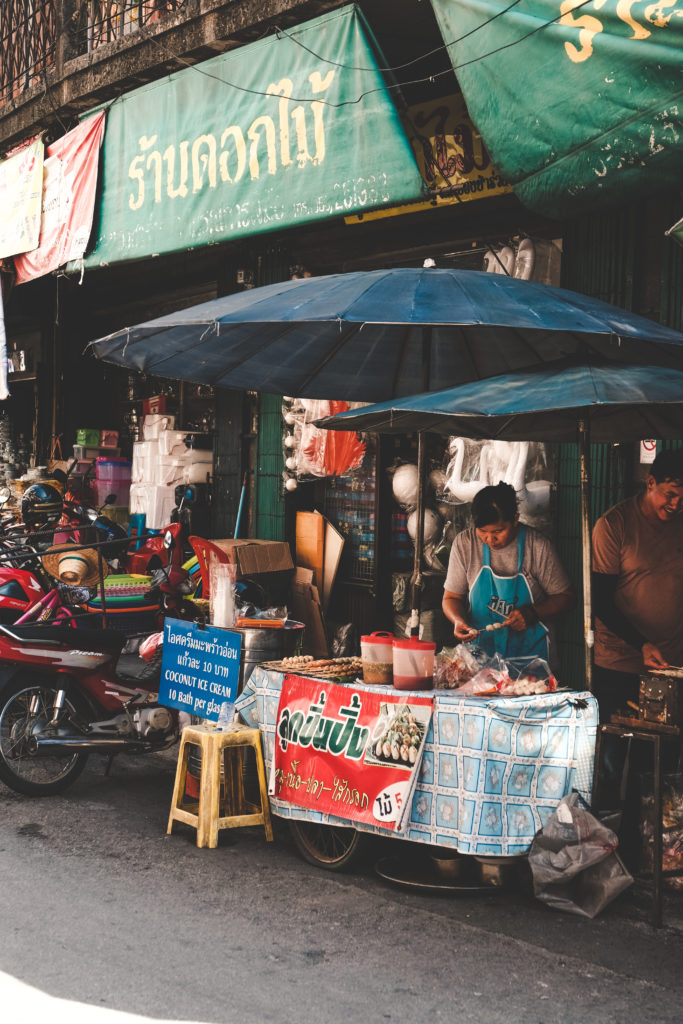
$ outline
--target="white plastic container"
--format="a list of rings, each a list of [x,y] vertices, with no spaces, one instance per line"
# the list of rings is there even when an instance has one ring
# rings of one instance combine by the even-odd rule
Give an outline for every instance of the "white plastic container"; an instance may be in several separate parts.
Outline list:
[[[184,442],[187,432],[182,430],[168,429],[160,432],[158,440],[159,444],[159,451],[161,455],[179,457],[183,456],[188,450]]]
[[[163,413],[144,415],[142,422],[142,436],[145,441],[154,440],[158,439],[162,431],[173,430],[175,422],[175,416]]]
[[[386,632],[375,632],[369,635],[361,636],[361,652],[364,682],[371,685],[391,685],[393,680],[393,634]]]
[[[206,483],[207,474],[211,477],[213,468],[213,455],[212,451],[205,450],[189,449],[182,457],[184,466],[182,482],[186,484],[197,483]]]
[[[395,688],[406,690],[427,690],[433,688],[433,679],[436,644],[432,642],[422,641],[414,637],[409,639],[393,639],[393,684]]]

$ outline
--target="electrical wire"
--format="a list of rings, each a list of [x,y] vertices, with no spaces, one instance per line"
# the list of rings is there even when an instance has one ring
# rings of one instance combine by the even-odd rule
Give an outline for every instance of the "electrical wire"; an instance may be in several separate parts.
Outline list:
[[[396,73],[439,53],[460,42],[491,24],[519,4],[523,0],[514,0],[509,5],[485,21],[449,43],[443,44],[403,64],[394,66],[371,68],[348,65],[331,60],[317,53],[303,43],[285,29],[277,27],[275,31],[278,36],[282,34],[313,56],[324,63],[346,70],[369,72],[379,71],[385,73]]]
[[[361,92],[356,98],[336,102],[320,98],[316,102],[329,107],[334,108],[356,105],[368,96],[380,92],[399,89],[418,84],[432,83],[437,79],[455,72],[463,68],[479,62],[517,45],[546,28],[558,22],[564,16],[561,12],[553,18],[537,26],[522,36],[485,53],[439,72],[426,76],[405,82],[389,83]],[[203,70],[199,64],[194,64],[177,55],[173,59],[185,67],[238,91],[249,94],[270,98],[274,98],[272,94],[235,83],[219,76]],[[145,38],[162,48],[155,36],[147,34],[147,30],[140,26],[139,31],[143,32]],[[289,100],[302,103],[310,102],[311,96],[304,97],[290,96]],[[583,0],[572,9],[573,13],[593,2],[593,0]],[[336,65],[351,70],[383,70],[381,69],[355,69],[350,66],[342,65]],[[308,51],[321,60],[326,60],[310,50]],[[437,49],[447,48],[455,43],[449,43]],[[497,16],[477,27],[482,28]],[[302,45],[297,41],[287,34],[287,38]]]

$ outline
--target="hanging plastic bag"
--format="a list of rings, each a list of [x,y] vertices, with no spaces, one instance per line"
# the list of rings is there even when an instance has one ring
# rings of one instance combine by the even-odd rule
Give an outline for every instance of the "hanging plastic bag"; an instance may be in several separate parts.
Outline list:
[[[579,806],[580,795],[573,793],[563,799],[532,842],[529,854],[529,863],[533,878],[534,893],[538,899],[554,909],[593,918],[634,881],[616,852],[618,845],[618,837],[587,810]]]

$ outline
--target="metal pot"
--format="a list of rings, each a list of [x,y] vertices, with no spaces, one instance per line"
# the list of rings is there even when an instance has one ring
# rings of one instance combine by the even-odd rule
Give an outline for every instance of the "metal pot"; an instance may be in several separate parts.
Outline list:
[[[253,669],[257,664],[267,661],[276,661],[295,654],[303,641],[305,627],[303,623],[288,618],[283,629],[252,627],[230,627],[229,631],[239,633],[242,638],[242,648],[238,690],[241,692]]]

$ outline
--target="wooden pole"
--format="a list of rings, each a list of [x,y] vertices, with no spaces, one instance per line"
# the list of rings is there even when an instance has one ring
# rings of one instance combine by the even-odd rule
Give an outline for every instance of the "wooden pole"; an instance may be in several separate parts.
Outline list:
[[[411,590],[411,608],[410,631],[411,636],[419,636],[421,601],[423,582],[422,568],[424,521],[424,487],[426,472],[426,438],[424,432],[418,432],[418,483],[416,517],[416,530],[414,542],[414,563]]]
[[[592,597],[591,578],[592,570],[590,504],[590,432],[588,422],[582,419],[579,423],[581,508],[582,532],[583,616],[584,620],[585,666],[586,686],[588,690],[592,690],[592,675],[594,634],[592,620]]]
[[[423,584],[422,563],[424,540],[424,499],[427,463],[426,436],[423,432],[418,432],[418,486],[416,516],[416,532],[414,542],[414,564],[411,585],[411,602],[410,635],[419,637],[421,602]],[[421,392],[429,391],[431,372],[431,328],[425,327],[422,331]]]

